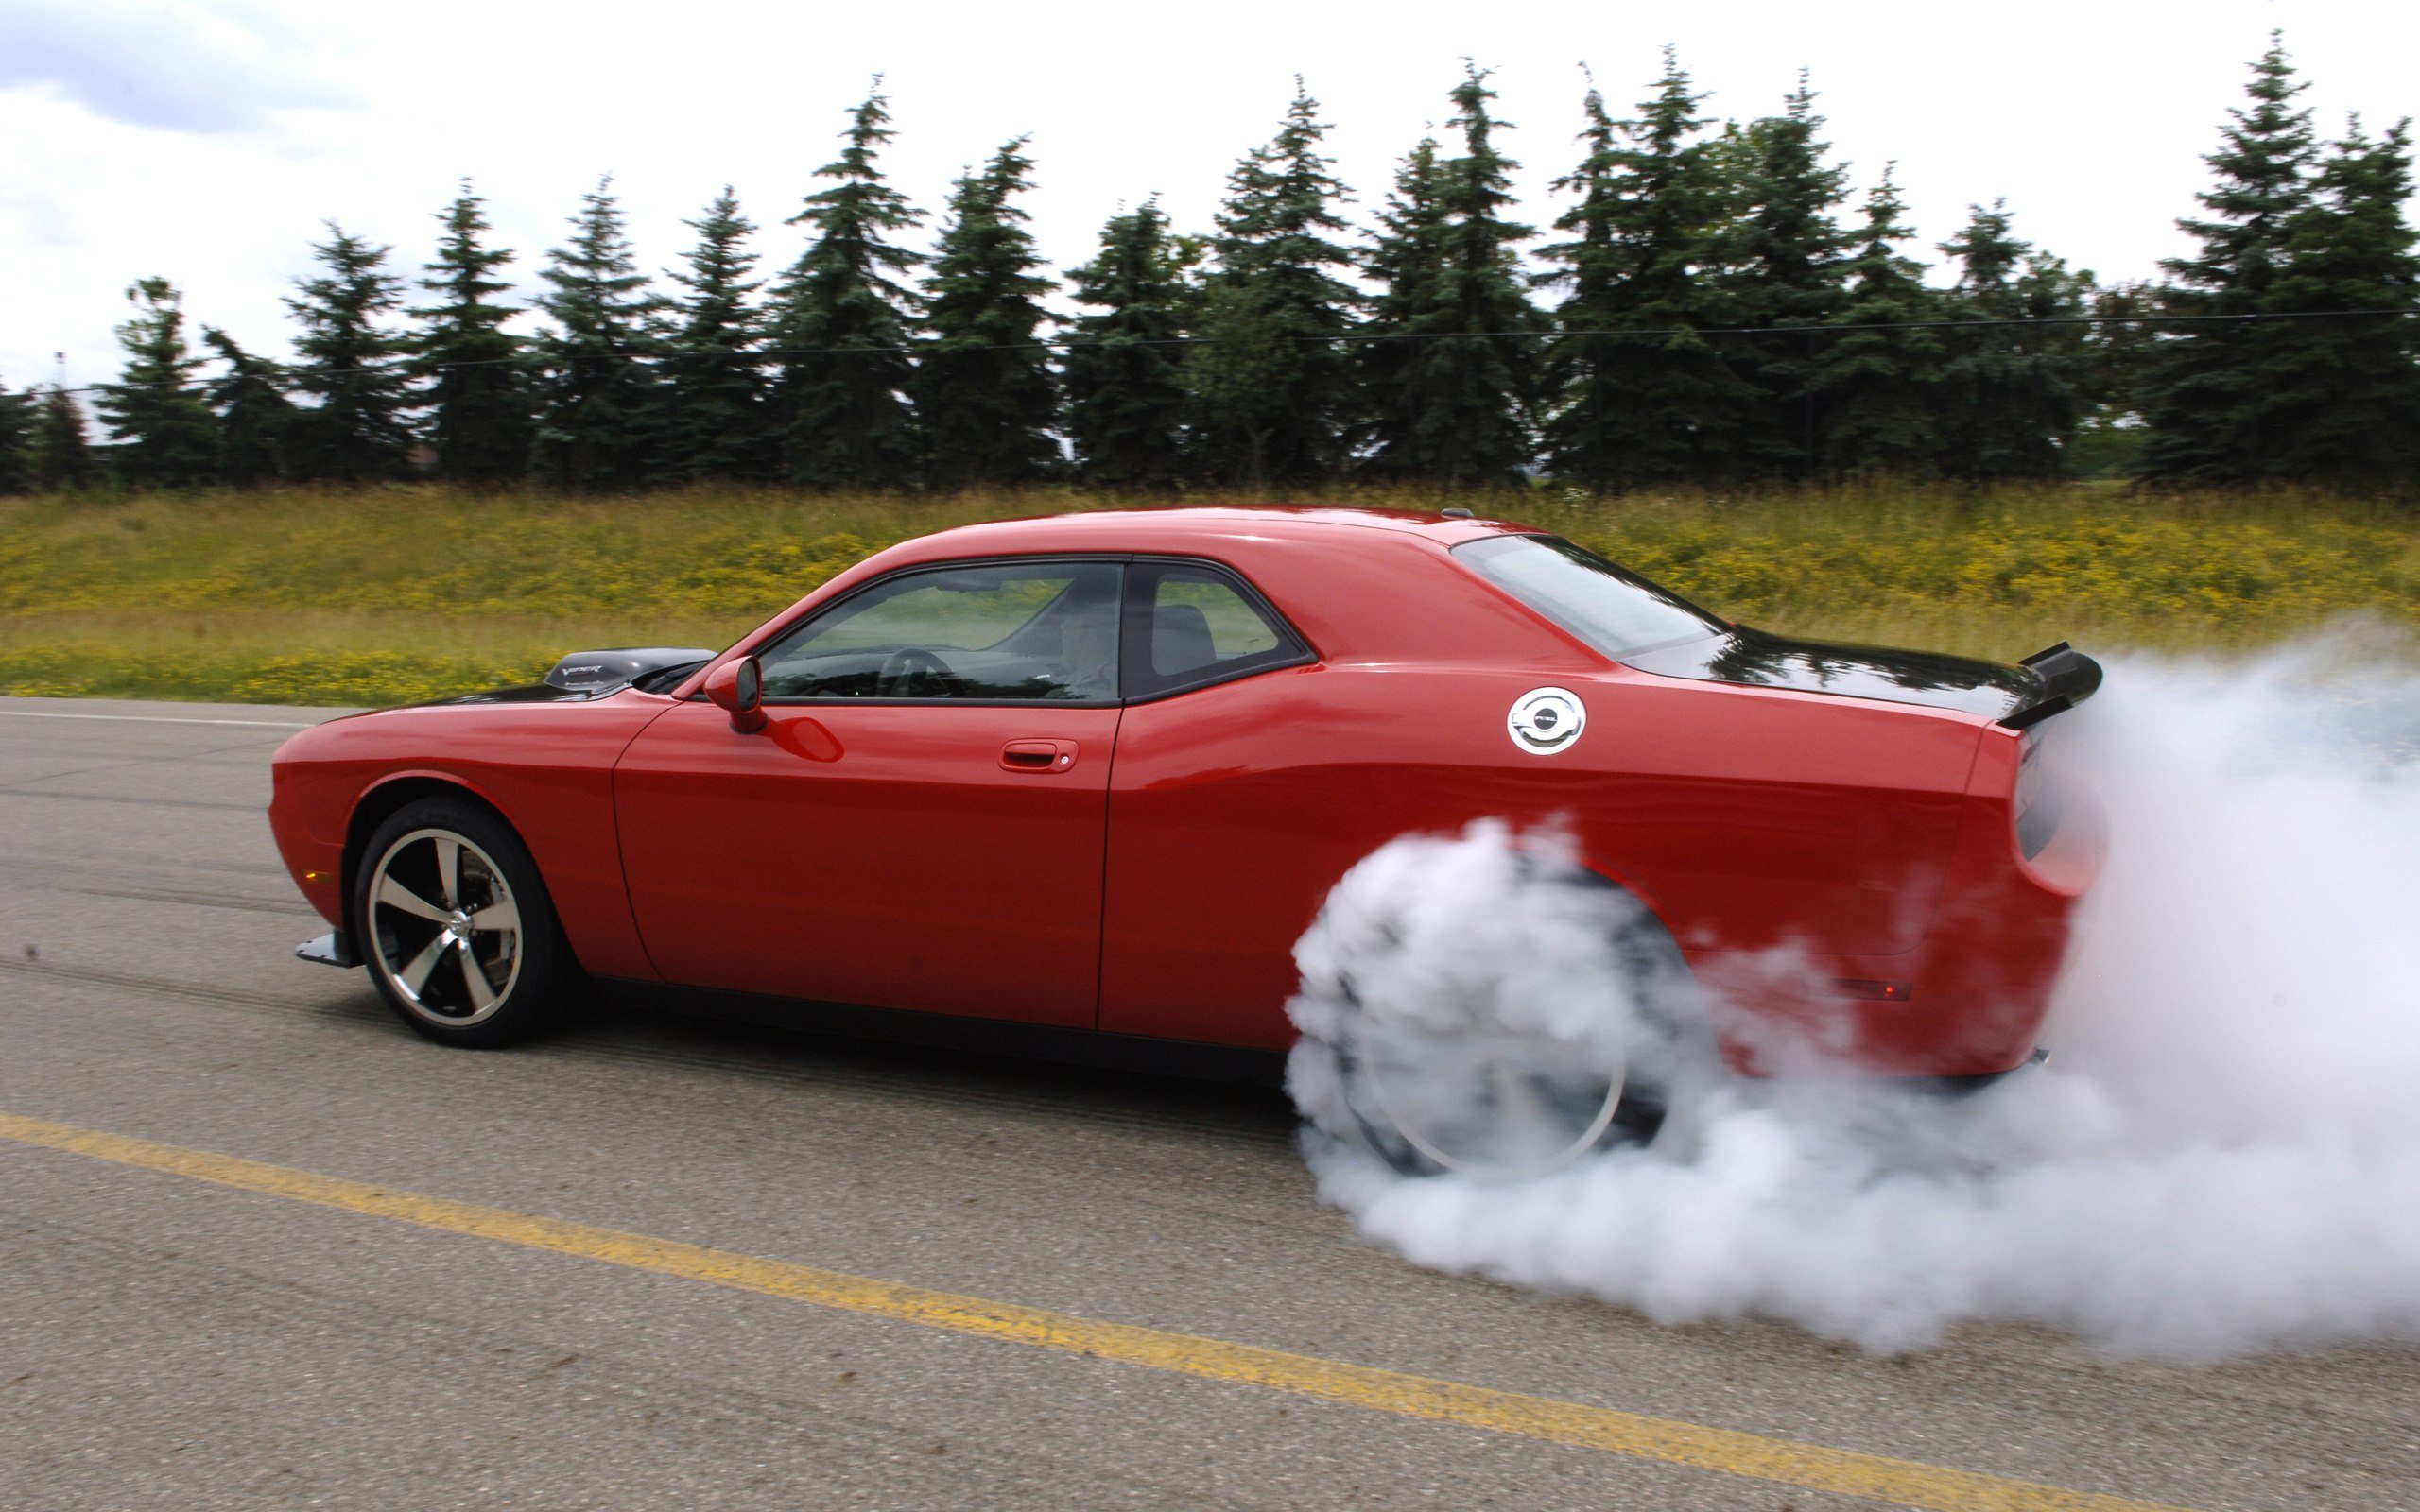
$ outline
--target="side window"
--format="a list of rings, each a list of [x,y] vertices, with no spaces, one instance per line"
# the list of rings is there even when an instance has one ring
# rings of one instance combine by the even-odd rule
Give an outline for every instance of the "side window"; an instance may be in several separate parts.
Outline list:
[[[1115,701],[1118,696],[1117,641],[1121,568],[1104,562],[1003,562],[908,573],[859,592],[785,634],[760,653],[767,700],[815,698]]]
[[[1130,567],[1125,619],[1125,679],[1128,697],[1141,697],[1190,688],[1276,666],[1307,662],[1308,649],[1234,578],[1221,570],[1184,563],[1140,560]]]

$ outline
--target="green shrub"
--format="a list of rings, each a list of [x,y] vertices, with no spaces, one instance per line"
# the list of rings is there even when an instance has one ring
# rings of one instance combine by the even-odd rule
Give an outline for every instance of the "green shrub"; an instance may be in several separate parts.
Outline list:
[[[393,703],[532,678],[563,650],[616,643],[724,644],[863,557],[905,538],[969,521],[1120,504],[1062,489],[908,500],[713,488],[631,498],[579,499],[412,488],[0,502],[0,692],[335,704]],[[1682,492],[1602,498],[1546,488],[1468,498],[1413,490],[1346,490],[1315,502],[1428,509],[1454,503],[1559,531],[1674,588],[1725,617],[1799,633],[1903,643],[2010,659],[2063,637],[2098,648],[2235,649],[2279,641],[2347,614],[2420,622],[2420,522],[2407,513],[2307,494],[2137,497],[2101,487],[2030,486],[1984,490],[1876,484],[1740,498]]]

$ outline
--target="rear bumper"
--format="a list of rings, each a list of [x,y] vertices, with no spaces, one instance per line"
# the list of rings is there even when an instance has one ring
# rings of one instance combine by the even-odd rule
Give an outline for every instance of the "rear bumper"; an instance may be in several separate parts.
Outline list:
[[[2106,811],[2097,794],[2080,783],[2067,784],[2058,830],[2033,857],[2025,859],[2001,826],[1968,822],[1974,845],[1962,844],[1942,906],[1916,956],[1914,994],[1905,1004],[1861,1004],[1856,1057],[1860,1062],[1904,1074],[1961,1077],[1996,1075],[2020,1068],[2032,1058],[2073,943],[2076,910],[2104,867],[2109,833]]]
[[[2108,837],[2107,813],[2095,793],[2076,784],[2066,791],[2059,829],[2030,861],[2019,853],[2008,803],[1977,802],[1963,824],[1938,910],[1916,949],[1892,955],[1789,955],[1702,966],[1700,974],[1727,1007],[1719,1025],[1730,1065],[1747,1074],[1769,1075],[1817,1066],[1893,1076],[1979,1084],[2031,1063],[2071,947],[2075,911],[2103,868]]]

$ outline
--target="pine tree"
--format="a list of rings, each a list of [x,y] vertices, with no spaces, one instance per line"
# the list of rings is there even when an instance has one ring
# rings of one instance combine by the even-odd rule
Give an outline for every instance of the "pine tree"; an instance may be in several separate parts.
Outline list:
[[[893,133],[878,77],[873,93],[853,112],[841,155],[816,174],[833,184],[807,197],[804,208],[788,222],[808,226],[813,240],[779,286],[779,342],[784,351],[775,394],[786,473],[793,482],[819,489],[908,488],[917,481],[919,445],[915,415],[905,394],[913,374],[908,351],[913,298],[897,280],[922,260],[889,239],[924,218],[883,177],[874,160]]]
[[[650,481],[652,458],[647,431],[655,398],[649,320],[656,307],[635,265],[609,175],[582,198],[582,209],[568,220],[574,232],[568,246],[552,249],[541,275],[551,287],[537,302],[551,322],[535,340],[541,372],[534,472],[560,489],[574,490],[629,489]]]
[[[124,482],[134,488],[187,488],[211,480],[216,453],[215,421],[194,381],[200,361],[193,355],[184,333],[181,296],[165,279],[140,279],[125,292],[136,314],[115,330],[128,357],[119,381],[102,389],[96,406],[119,444],[115,464]]]
[[[1378,215],[1378,233],[1364,270],[1379,290],[1371,303],[1366,340],[1357,349],[1357,367],[1372,410],[1370,467],[1373,471],[1412,472],[1417,441],[1410,429],[1411,407],[1402,401],[1413,391],[1423,364],[1419,324],[1435,304],[1443,277],[1447,226],[1440,143],[1430,136],[1418,142],[1399,164],[1389,198]]]
[[[685,291],[671,302],[661,344],[666,353],[657,430],[665,475],[681,480],[734,479],[766,481],[778,472],[778,445],[769,426],[768,382],[762,354],[763,318],[752,299],[762,284],[751,278],[758,258],[746,245],[757,228],[744,217],[731,187],[726,185],[700,218],[683,222],[699,234],[683,268],[668,275]]]
[[[2129,281],[2100,287],[2091,295],[2090,313],[2094,318],[2083,340],[2088,362],[2083,387],[2093,404],[2139,424],[2144,379],[2157,348],[2156,326],[2163,291],[2150,281]]]
[[[383,270],[389,249],[370,244],[329,222],[330,240],[312,249],[325,270],[321,276],[299,281],[300,297],[285,301],[303,330],[295,344],[302,361],[293,371],[293,389],[315,403],[297,415],[291,438],[292,475],[305,479],[361,482],[391,478],[405,470],[413,437],[407,418],[411,401],[402,342],[380,322],[400,304],[400,279]]]
[[[1620,234],[1625,202],[1620,132],[1584,63],[1589,84],[1582,100],[1583,128],[1578,138],[1585,149],[1579,166],[1553,182],[1555,192],[1576,194],[1577,202],[1554,220],[1554,230],[1571,233],[1571,239],[1542,247],[1540,258],[1559,268],[1537,276],[1538,286],[1564,291],[1553,314],[1564,335],[1547,351],[1545,376],[1548,396],[1543,436],[1551,468],[1567,482],[1599,482],[1618,470],[1592,455],[1595,434],[1609,410],[1620,408],[1625,398],[1605,383],[1590,336],[1572,337],[1569,333],[1603,329],[1619,318],[1634,273]]]
[[[34,433],[38,416],[37,396],[31,393],[12,393],[0,385],[0,498],[30,492],[34,477]]]
[[[32,456],[35,487],[42,492],[55,492],[91,488],[98,481],[98,470],[88,444],[83,412],[74,396],[56,383],[43,396],[33,433]]]
[[[1014,198],[1027,189],[1030,168],[1022,136],[1004,145],[980,172],[970,172],[957,180],[924,299],[925,337],[909,388],[922,421],[927,486],[941,490],[1036,481],[1057,472],[1062,455],[1055,436],[1060,395],[1048,351],[1039,344],[1048,316],[1038,301],[1054,283],[1038,272],[1040,259]]]
[[[2092,289],[2087,305],[2092,321],[2081,329],[2079,386],[2084,411],[2070,450],[2070,472],[2083,476],[2123,478],[2136,474],[2145,433],[2141,419],[2145,375],[2154,353],[2160,289],[2149,281],[2131,281]]]
[[[1611,123],[1596,92],[1590,94],[1585,160],[1558,185],[1581,198],[1556,224],[1574,237],[1543,252],[1564,267],[1568,291],[1557,312],[1564,337],[1555,344],[1552,369],[1556,399],[1545,430],[1552,472],[1593,489],[1612,489],[1706,475],[1727,461],[1738,410],[1750,395],[1700,329],[1725,324],[1720,295],[1705,271],[1729,205],[1700,136],[1707,121],[1697,113],[1703,101],[1668,46],[1655,88],[1632,120]],[[1655,331],[1668,335],[1616,335],[1619,331]]]
[[[2381,138],[2371,141],[2355,119],[2313,179],[2314,198],[2289,224],[2286,266],[2263,301],[2265,312],[2285,315],[2368,310],[2397,312],[2366,318],[2336,317],[2283,322],[2275,336],[2259,412],[2263,470],[2268,476],[2316,481],[2354,492],[2420,489],[2420,325],[2410,313],[2420,304],[2420,261],[2404,210],[2413,192],[2409,121],[2399,122]]]
[[[1199,244],[1172,236],[1155,199],[1106,222],[1096,259],[1069,273],[1074,300],[1101,313],[1078,316],[1062,368],[1068,430],[1080,479],[1093,486],[1129,490],[1168,490],[1184,480],[1187,464],[1184,421],[1187,400],[1184,357],[1177,342],[1185,335],[1192,297],[1186,275],[1201,254]]]
[[[1247,154],[1231,173],[1213,244],[1216,266],[1205,279],[1200,335],[1186,363],[1198,464],[1205,477],[1253,488],[1310,486],[1340,477],[1350,462],[1363,405],[1352,358],[1340,340],[1353,329],[1359,298],[1337,274],[1352,266],[1353,253],[1333,238],[1347,228],[1338,210],[1350,197],[1322,150],[1327,128],[1299,77],[1296,94],[1273,140]]]
[[[2056,476],[2067,469],[2067,448],[2085,406],[2080,381],[2087,369],[2077,326],[2010,325],[1967,327],[1954,332],[1944,385],[1943,471],[1969,480]],[[1960,271],[1945,312],[1954,319],[1978,322],[2025,322],[2071,318],[2083,314],[2092,286],[2090,274],[2071,274],[2061,262],[2015,237],[2003,202],[1989,208],[1972,206],[1970,223],[1940,249],[1958,263]]]
[[[518,312],[494,299],[511,286],[493,273],[515,257],[510,250],[484,244],[491,228],[483,213],[484,202],[464,179],[457,198],[437,216],[444,232],[420,287],[439,296],[438,302],[410,311],[424,323],[413,343],[414,367],[424,385],[421,400],[430,408],[429,438],[435,452],[437,475],[458,483],[494,484],[521,477],[529,466],[532,434],[530,387],[520,340],[503,327]]]
[[[2194,256],[2163,261],[2171,282],[2163,303],[2167,315],[2200,318],[2164,331],[2145,385],[2146,438],[2140,464],[2145,475],[2165,481],[2243,482],[2272,472],[2261,419],[2272,364],[2284,335],[2277,322],[2205,318],[2260,314],[2287,263],[2289,236],[2310,203],[2313,137],[2309,112],[2293,108],[2302,89],[2279,37],[2273,33],[2270,47],[2254,66],[2248,106],[2231,111],[2221,149],[2205,158],[2218,180],[2197,198],[2212,218],[2183,218],[2177,225],[2201,244]]]
[[[1392,254],[1407,282],[1390,280],[1388,306],[1373,334],[1401,338],[1406,349],[1388,386],[1374,396],[1379,420],[1374,471],[1442,483],[1485,483],[1511,479],[1533,460],[1530,418],[1539,396],[1540,346],[1530,335],[1546,329],[1546,320],[1528,299],[1515,248],[1534,232],[1505,217],[1513,201],[1509,180],[1518,165],[1497,150],[1494,133],[1509,125],[1489,114],[1488,73],[1472,65],[1451,94],[1457,110],[1448,125],[1461,132],[1461,154],[1412,167],[1403,229],[1388,228],[1404,245]],[[1433,256],[1414,243],[1433,236]]]
[[[1847,292],[1831,323],[1841,330],[1826,339],[1811,382],[1824,421],[1817,464],[1827,475],[1889,474],[1921,479],[1938,466],[1941,441],[1936,425],[1946,353],[1940,330],[1910,325],[1938,317],[1941,301],[1924,283],[1922,266],[1899,249],[1914,233],[1904,222],[1905,206],[1889,167],[1866,198],[1862,222],[1843,266]]]
[[[1736,468],[1744,474],[1803,479],[1815,468],[1821,448],[1818,377],[1827,341],[1815,332],[1837,318],[1844,301],[1846,237],[1834,217],[1845,196],[1846,169],[1824,162],[1829,147],[1820,138],[1824,119],[1813,112],[1814,96],[1803,74],[1781,116],[1753,122],[1741,135],[1746,160],[1739,188],[1740,211],[1726,238],[1725,262],[1730,321],[1742,328],[1806,327],[1806,336],[1773,334],[1726,337],[1723,352],[1732,369],[1757,394],[1742,431]]]
[[[276,364],[244,351],[225,331],[204,326],[203,341],[225,366],[226,372],[208,386],[207,396],[218,426],[217,473],[224,482],[239,488],[255,487],[280,481],[287,472],[287,450],[299,412],[286,395],[287,379]]]

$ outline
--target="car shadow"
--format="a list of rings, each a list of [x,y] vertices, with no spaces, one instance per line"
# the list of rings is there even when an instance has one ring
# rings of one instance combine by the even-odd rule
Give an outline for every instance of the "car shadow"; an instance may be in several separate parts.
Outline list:
[[[1015,1056],[872,1040],[785,1026],[777,1027],[663,1009],[601,1004],[524,1048],[529,1052],[654,1061],[770,1082],[858,1087],[877,1093],[950,1105],[1011,1107],[1089,1122],[1193,1130],[1255,1143],[1290,1145],[1298,1123],[1290,1099],[1275,1088],[1132,1070],[1110,1070]]]

